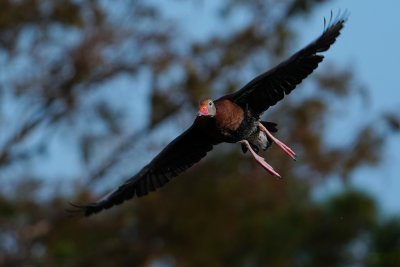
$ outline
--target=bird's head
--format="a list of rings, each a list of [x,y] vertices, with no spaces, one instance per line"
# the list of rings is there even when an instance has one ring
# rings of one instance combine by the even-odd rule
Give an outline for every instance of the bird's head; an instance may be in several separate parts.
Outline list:
[[[216,114],[216,108],[213,101],[210,99],[206,99],[202,101],[201,101],[199,105],[198,116],[203,116],[214,117]]]

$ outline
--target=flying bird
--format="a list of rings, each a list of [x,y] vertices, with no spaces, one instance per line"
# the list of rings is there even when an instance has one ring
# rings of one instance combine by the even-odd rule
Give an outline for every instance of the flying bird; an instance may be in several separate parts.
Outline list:
[[[70,204],[77,208],[73,211],[81,212],[86,216],[91,215],[110,208],[134,197],[141,197],[165,185],[169,180],[183,172],[202,159],[216,145],[222,143],[239,143],[244,153],[249,152],[259,165],[272,175],[280,177],[279,173],[258,154],[260,150],[265,150],[273,143],[283,150],[290,158],[295,159],[295,152],[271,134],[277,131],[277,124],[260,120],[260,116],[269,108],[281,100],[293,90],[304,79],[313,72],[325,57],[319,53],[327,51],[339,35],[347,18],[346,14],[333,19],[331,14],[331,19],[321,35],[314,41],[275,67],[256,77],[239,90],[231,94],[223,96],[216,100],[208,99],[201,101],[199,105],[198,113],[193,123],[189,128],[170,143],[152,160],[136,174],[110,193],[96,202],[85,205]]]

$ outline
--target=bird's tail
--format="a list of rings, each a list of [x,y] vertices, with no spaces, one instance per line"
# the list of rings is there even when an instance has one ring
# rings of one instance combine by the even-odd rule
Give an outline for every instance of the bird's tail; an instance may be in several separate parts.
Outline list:
[[[277,123],[264,121],[259,122],[269,131],[271,132],[275,132],[274,133],[278,131],[277,127]]]

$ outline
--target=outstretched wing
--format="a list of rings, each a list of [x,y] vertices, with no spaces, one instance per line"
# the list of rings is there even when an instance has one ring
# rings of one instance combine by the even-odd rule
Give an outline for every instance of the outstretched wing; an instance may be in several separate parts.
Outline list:
[[[319,64],[325,58],[317,53],[323,52],[329,49],[339,35],[347,18],[346,13],[342,16],[339,15],[337,19],[331,21],[320,37],[282,63],[278,65],[274,68],[256,77],[238,91],[229,95],[222,97],[230,99],[242,107],[248,106],[255,112],[260,114],[275,104],[292,91],[299,83],[316,69]]]
[[[134,176],[129,179],[115,190],[110,193],[98,201],[87,205],[80,205],[70,204],[76,208],[73,212],[83,212],[86,217],[90,215],[120,204],[126,200],[133,198],[134,196],[141,197],[153,191],[167,183],[172,178],[178,175],[190,167],[204,157],[213,148],[214,142],[204,134],[200,126],[195,122],[191,127],[175,139],[156,156],[153,160]]]

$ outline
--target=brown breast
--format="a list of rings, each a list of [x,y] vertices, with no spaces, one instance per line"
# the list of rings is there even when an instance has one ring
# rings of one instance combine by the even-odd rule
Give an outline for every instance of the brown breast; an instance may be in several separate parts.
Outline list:
[[[222,99],[215,101],[216,111],[216,122],[217,126],[221,131],[223,133],[228,133],[237,130],[242,122],[244,118],[244,112],[242,108],[233,102],[227,99]]]

